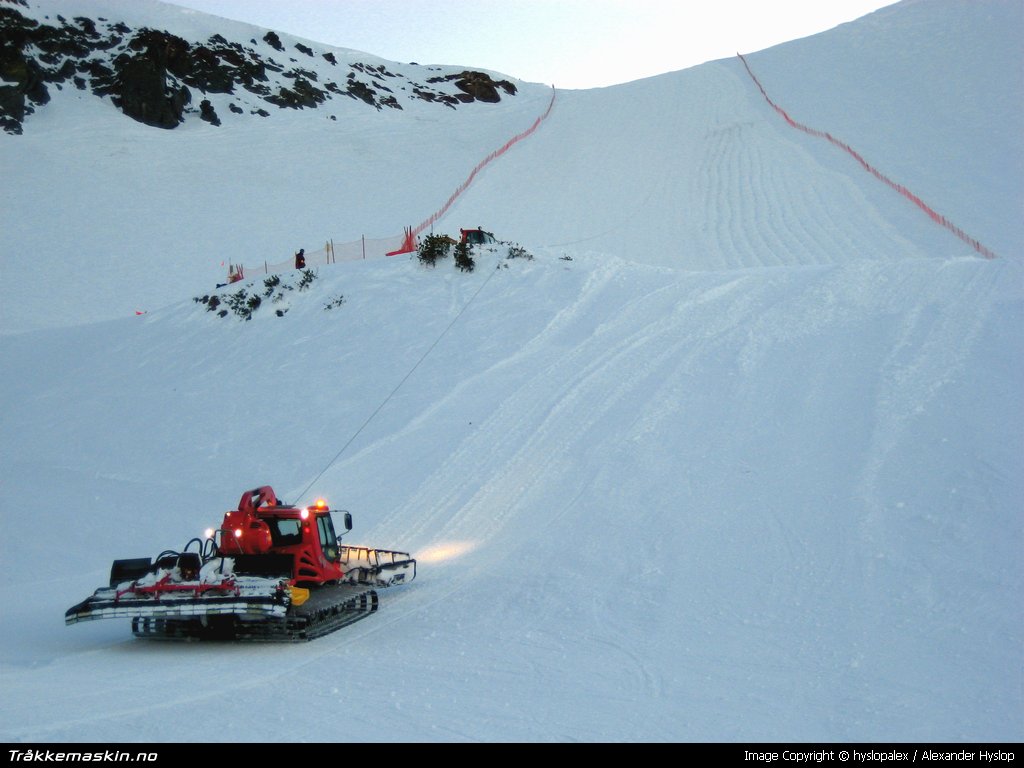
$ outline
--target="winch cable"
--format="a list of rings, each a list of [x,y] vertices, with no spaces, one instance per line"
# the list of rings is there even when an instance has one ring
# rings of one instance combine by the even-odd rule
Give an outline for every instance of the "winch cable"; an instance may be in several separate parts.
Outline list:
[[[346,442],[337,453],[309,483],[298,496],[299,500],[303,498],[310,489],[343,454],[361,433],[381,411],[432,352],[471,305],[500,268],[500,263],[479,287],[473,295],[412,367],[385,398]]]

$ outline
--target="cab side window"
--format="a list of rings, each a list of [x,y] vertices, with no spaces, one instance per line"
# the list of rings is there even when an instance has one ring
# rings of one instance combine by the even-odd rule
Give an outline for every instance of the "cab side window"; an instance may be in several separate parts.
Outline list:
[[[321,545],[323,551],[326,558],[331,561],[335,561],[339,558],[339,553],[337,545],[337,537],[335,533],[331,519],[329,515],[323,515],[317,518],[317,522]]]
[[[293,519],[271,519],[267,521],[270,529],[273,546],[289,546],[303,543],[300,526],[300,521]]]

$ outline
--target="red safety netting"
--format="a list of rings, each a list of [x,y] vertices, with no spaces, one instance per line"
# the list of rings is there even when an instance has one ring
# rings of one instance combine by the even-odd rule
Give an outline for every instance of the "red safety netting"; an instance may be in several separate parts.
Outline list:
[[[809,135],[824,139],[848,154],[858,162],[867,172],[911,202],[936,223],[947,229],[981,255],[989,259],[998,258],[995,253],[935,210],[905,186],[894,181],[870,164],[864,157],[845,142],[824,131],[810,127],[794,120],[788,113],[772,100],[742,54],[737,53],[747,72],[771,108],[785,120],[788,125]]]
[[[444,215],[461,194],[472,184],[479,172],[491,162],[501,156],[517,143],[533,134],[552,111],[557,93],[553,86],[551,98],[544,113],[536,119],[528,129],[510,139],[503,145],[492,152],[473,168],[466,180],[456,189],[441,208],[412,231],[413,238],[431,226]]]
[[[491,162],[502,155],[518,142],[533,134],[550,113],[554,105],[556,92],[552,86],[551,98],[544,113],[526,130],[509,139],[504,145],[492,152],[474,167],[465,181],[461,184],[440,209],[416,228],[405,228],[403,234],[385,238],[371,239],[363,238],[359,240],[340,243],[328,240],[322,247],[311,250],[304,248],[303,263],[298,263],[295,258],[272,263],[241,265],[228,264],[228,282],[234,282],[261,274],[267,274],[346,261],[393,256],[416,251],[416,236],[439,220],[456,200],[472,183],[480,171]]]
[[[401,247],[405,236],[397,235],[385,238],[363,238],[359,240],[344,242],[327,241],[323,246],[315,249],[304,249],[303,260],[306,268],[341,262],[355,261],[370,258],[381,258]],[[242,265],[229,265],[229,283],[260,274],[271,274],[299,268],[294,257],[281,261]]]

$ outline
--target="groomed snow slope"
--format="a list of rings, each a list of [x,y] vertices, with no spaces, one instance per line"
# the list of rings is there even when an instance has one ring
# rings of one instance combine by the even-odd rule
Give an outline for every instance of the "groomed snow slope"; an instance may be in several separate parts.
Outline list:
[[[481,253],[472,275],[397,258],[324,267],[309,291],[289,296],[283,318],[262,308],[250,323],[216,318],[191,299],[211,289],[198,256],[156,288],[128,277],[106,289],[63,272],[14,286],[60,315],[59,323],[19,310],[25,324],[64,326],[2,336],[0,603],[7,627],[0,648],[0,736],[7,741],[124,740],[821,740],[1020,741],[1023,729],[1020,521],[1024,296],[1018,221],[986,219],[1004,188],[1019,196],[1010,162],[990,185],[971,177],[979,193],[929,202],[1001,254],[983,260],[828,146],[785,127],[735,62],[721,62],[616,88],[560,94],[545,128],[485,172],[440,228],[482,224],[527,246],[534,261]],[[122,621],[63,627],[62,612],[105,581],[110,561],[179,546],[219,518],[244,489],[269,482],[291,502],[327,466],[313,491],[355,514],[354,542],[412,550],[421,560],[416,583],[384,593],[377,616],[303,646],[178,645],[135,641]],[[110,159],[181,158],[238,192],[230,210],[238,233],[269,226],[265,166],[246,170],[254,142],[274,164],[295,161],[297,145],[319,158],[341,132],[295,115],[278,124],[158,134],[68,100],[80,127],[72,132],[42,111],[40,135],[0,138],[4,162],[50,147],[69,167],[50,177],[51,210],[76,217],[83,241],[102,242],[108,228],[75,207],[89,192],[78,156]],[[540,87],[502,112],[427,121],[352,117],[361,148],[348,154],[351,205],[415,222],[435,210],[481,156],[530,124],[550,94]],[[839,71],[859,70],[854,52],[868,25],[900,30],[893,43],[949,61],[965,56],[933,30],[961,22],[958,3],[906,3],[830,33]],[[864,122],[846,142],[929,158],[1020,152],[1020,131],[997,146],[968,125],[927,152],[887,123]],[[164,202],[189,238],[222,193],[216,184],[190,185]],[[96,298],[121,286],[167,300],[143,317],[120,317]],[[782,104],[803,85],[772,57],[787,46],[749,57]],[[992,23],[975,34],[999,47],[1020,6],[987,1]],[[923,125],[947,113],[925,97],[905,101],[897,125]],[[1014,77],[980,68],[971,83],[990,97],[1011,100]],[[285,200],[326,212],[321,192],[298,183],[281,165]],[[398,148],[411,148],[403,183],[370,174]],[[130,237],[140,244],[168,225],[140,205]],[[422,362],[334,464],[330,460],[422,358]],[[272,228],[281,245],[314,236],[285,219]],[[910,187],[942,175],[927,162],[899,178]],[[26,208],[42,248],[52,220]],[[237,233],[210,230],[211,248],[229,251]],[[417,204],[415,212],[382,211],[394,195]],[[835,99],[862,82],[833,81]],[[135,254],[152,267],[164,259],[141,248]],[[234,163],[223,178],[210,157]],[[128,197],[128,174],[110,192]]]
[[[790,128],[764,101],[737,57],[612,88],[559,93],[558,108],[537,140],[521,147],[519,162],[505,163],[486,176],[453,215],[492,222],[497,231],[516,231],[526,225],[541,243],[622,254],[633,260],[693,270],[842,262],[851,259],[931,258],[975,253],[860,167],[854,159],[824,141]],[[1024,243],[1024,70],[1019,39],[1024,20],[1020,4],[1002,0],[977,4],[946,0],[900,3],[828,32],[746,56],[771,97],[795,119],[847,142],[869,162],[996,253],[1017,259]],[[531,194],[509,202],[508,189],[529,189]]]

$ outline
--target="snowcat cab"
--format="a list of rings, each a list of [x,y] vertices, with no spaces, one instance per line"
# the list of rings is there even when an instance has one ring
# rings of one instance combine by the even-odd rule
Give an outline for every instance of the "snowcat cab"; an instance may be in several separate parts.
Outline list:
[[[345,575],[341,567],[340,549],[329,508],[321,498],[311,507],[298,508],[294,506],[281,504],[269,485],[246,492],[242,497],[237,510],[226,512],[219,532],[221,539],[218,548],[220,555],[242,557],[247,567],[259,566],[261,556],[266,556],[265,564],[284,563],[289,559],[288,572],[296,585],[317,585],[341,580]],[[351,530],[351,515],[345,512],[346,532]]]
[[[166,550],[153,561],[147,558],[113,561],[109,586],[97,589],[91,597],[69,609],[64,616],[67,624],[102,618],[131,617],[133,633],[139,637],[275,640],[311,640],[376,612],[379,598],[374,588],[411,582],[416,576],[416,561],[408,553],[340,544],[328,505],[322,500],[303,508],[280,503],[270,485],[243,492],[237,509],[226,512],[220,529],[208,531],[206,540],[192,539],[181,552]],[[351,514],[344,512],[345,533],[352,529]]]
[[[493,234],[485,231],[481,228],[475,229],[460,229],[461,237],[461,241],[470,245],[480,245],[493,244],[497,242]]]

